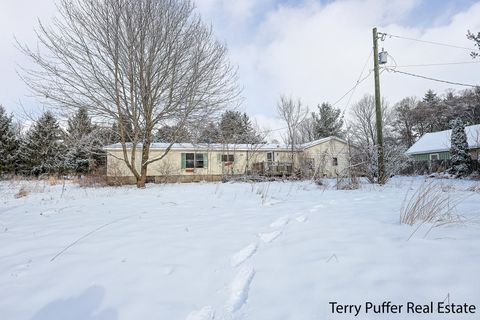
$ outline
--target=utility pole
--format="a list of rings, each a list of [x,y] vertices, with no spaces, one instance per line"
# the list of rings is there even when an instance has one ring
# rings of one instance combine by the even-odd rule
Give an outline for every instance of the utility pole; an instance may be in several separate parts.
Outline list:
[[[376,122],[377,145],[378,159],[378,184],[384,184],[386,179],[385,174],[384,153],[383,134],[382,113],[381,106],[380,83],[379,64],[378,41],[378,36],[377,29],[376,26],[373,30],[373,46],[374,54],[373,52],[374,60],[375,95]]]

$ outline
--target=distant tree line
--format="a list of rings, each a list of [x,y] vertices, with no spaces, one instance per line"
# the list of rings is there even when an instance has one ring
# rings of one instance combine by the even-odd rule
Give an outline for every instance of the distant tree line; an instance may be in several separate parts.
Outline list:
[[[64,174],[89,174],[105,163],[105,154],[102,148],[107,144],[112,143],[118,139],[115,125],[111,127],[98,126],[94,124],[86,109],[81,108],[67,120],[66,127],[62,128],[52,112],[46,111],[23,132],[21,124],[15,122],[12,115],[7,114],[4,107],[0,105],[0,175],[15,175],[34,176]]]
[[[14,121],[13,115],[7,114],[5,108],[0,105],[0,175],[18,175],[31,176],[52,175],[74,175],[89,174],[105,166],[106,154],[102,147],[110,144],[119,143],[121,139],[120,127],[126,128],[124,133],[127,138],[135,132],[127,121],[121,125],[115,122],[111,125],[102,125],[94,124],[86,108],[79,108],[76,113],[67,119],[63,127],[52,112],[46,111],[26,129],[22,130],[26,123],[22,124]],[[168,143],[172,141],[180,143],[212,143],[229,144],[234,143],[257,144],[264,143],[264,136],[252,123],[247,114],[236,111],[227,110],[219,117],[218,121],[208,121],[200,126],[191,126],[178,128],[174,126],[164,126],[157,130],[154,141]]]
[[[439,94],[429,89],[422,98],[406,97],[391,107],[386,99],[382,99],[382,109],[385,159],[387,172],[390,176],[403,170],[409,163],[409,159],[405,154],[406,150],[410,147],[422,136],[427,133],[452,129],[455,125],[466,126],[480,123],[480,87],[459,91],[448,90],[445,94]],[[366,175],[369,180],[375,181],[378,168],[377,157],[375,100],[372,95],[366,95],[348,107],[348,114],[326,102],[319,104],[313,112],[308,112],[308,107],[299,100],[283,97],[279,101],[277,108],[278,116],[286,123],[287,133],[284,139],[285,143],[292,146],[311,141],[331,136],[336,136],[348,140],[352,146],[352,159],[359,171]],[[453,170],[464,173],[468,171],[455,160],[455,166],[463,170]],[[462,155],[453,159],[463,159]]]
[[[393,174],[397,173],[408,165],[408,159],[405,155],[405,151],[410,147],[421,137],[427,133],[453,129],[456,123],[461,123],[462,127],[480,123],[480,88],[475,88],[456,92],[451,90],[442,95],[438,94],[431,90],[427,91],[421,100],[414,97],[406,97],[391,107],[386,100],[382,100],[382,106],[384,130],[384,144],[387,172]],[[358,155],[361,159],[360,163],[364,164],[364,171],[368,172],[373,180],[377,170],[376,151],[375,105],[373,96],[366,96],[351,107],[350,120],[348,124],[349,139],[357,145],[361,151]]]
[[[30,176],[38,176],[46,174],[89,174],[105,164],[106,155],[102,148],[106,145],[120,142],[120,127],[126,128],[124,133],[127,138],[133,130],[127,120],[121,126],[116,122],[107,126],[94,124],[86,108],[78,108],[77,112],[67,119],[63,127],[53,113],[48,111],[22,131],[25,126],[19,123],[0,105],[0,174],[5,175],[14,174]],[[406,97],[391,107],[385,99],[382,100],[386,162],[388,172],[393,175],[403,168],[409,161],[404,152],[426,133],[452,129],[455,122],[461,127],[480,123],[480,87],[462,91],[447,91],[443,96],[429,89],[421,100],[415,97]],[[285,142],[291,146],[330,136],[337,136],[349,140],[357,151],[353,156],[370,179],[374,180],[377,168],[376,158],[376,133],[374,96],[366,95],[351,106],[347,117],[337,108],[328,103],[319,104],[313,112],[308,112],[306,107],[300,102],[285,97],[279,102],[288,108],[297,108],[295,124],[285,138]],[[189,127],[163,126],[156,131],[154,142],[230,144],[238,143],[251,144],[266,143],[266,134],[254,126],[247,114],[232,110],[227,110],[220,115],[217,120],[210,120]],[[457,160],[456,165],[461,172],[468,172]]]
[[[158,129],[155,136],[155,142],[161,142],[168,143],[172,141],[179,143],[234,144],[234,143],[243,144],[257,144],[265,142],[265,136],[259,129],[255,127],[247,114],[232,110],[227,110],[220,115],[219,119],[215,120],[208,119],[203,123],[198,123],[194,126],[184,127],[166,125]]]

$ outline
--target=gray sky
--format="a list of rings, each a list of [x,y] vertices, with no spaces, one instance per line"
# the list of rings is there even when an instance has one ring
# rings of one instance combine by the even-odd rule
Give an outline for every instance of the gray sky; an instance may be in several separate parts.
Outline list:
[[[343,0],[339,1],[291,0],[198,0],[197,5],[205,20],[212,23],[218,37],[228,43],[233,63],[239,66],[240,84],[244,89],[245,101],[242,108],[262,126],[271,129],[284,126],[275,116],[275,104],[281,94],[291,95],[302,100],[312,108],[324,101],[335,102],[356,83],[371,51],[372,41],[371,29],[377,25],[380,31],[399,36],[453,44],[459,46],[474,47],[465,37],[467,30],[480,31],[480,1],[458,0]],[[14,47],[13,34],[22,42],[35,45],[34,27],[38,18],[46,22],[56,13],[53,0],[1,0],[0,11],[0,103],[17,115],[21,115],[21,105],[28,110],[42,110],[42,106],[32,98],[28,97],[28,91],[15,73],[16,63],[29,65]],[[395,38],[387,38],[381,45],[393,56],[398,66],[472,61],[467,50],[444,47]],[[449,88],[462,89],[464,88],[386,72],[382,74],[382,93],[392,105],[405,96],[421,96],[430,88],[442,93]],[[399,70],[452,81],[474,84],[479,84],[480,64],[466,64],[445,66],[399,68]],[[353,95],[349,95],[336,106],[347,112],[350,105],[367,93],[373,93],[373,76],[357,87]],[[373,64],[371,57],[365,69],[364,76],[369,73]]]

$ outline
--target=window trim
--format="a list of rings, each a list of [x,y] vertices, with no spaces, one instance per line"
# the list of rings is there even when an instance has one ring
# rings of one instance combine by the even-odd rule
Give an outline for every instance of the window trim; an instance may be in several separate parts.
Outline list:
[[[432,161],[436,161],[440,160],[439,153],[431,153],[429,156],[429,160]],[[432,159],[432,156],[436,156],[436,159]]]

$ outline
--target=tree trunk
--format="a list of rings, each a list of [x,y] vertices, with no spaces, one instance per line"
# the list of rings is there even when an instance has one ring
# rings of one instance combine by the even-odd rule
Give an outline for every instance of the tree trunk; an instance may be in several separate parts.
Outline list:
[[[141,173],[138,179],[137,180],[137,187],[140,188],[144,188],[146,187],[147,173],[147,165],[142,165],[141,169]]]
[[[145,188],[147,177],[147,170],[148,166],[147,161],[149,160],[150,146],[150,137],[148,134],[145,140],[146,140],[143,144],[142,149],[141,166],[140,175],[138,179],[137,177],[137,187],[140,188]]]

